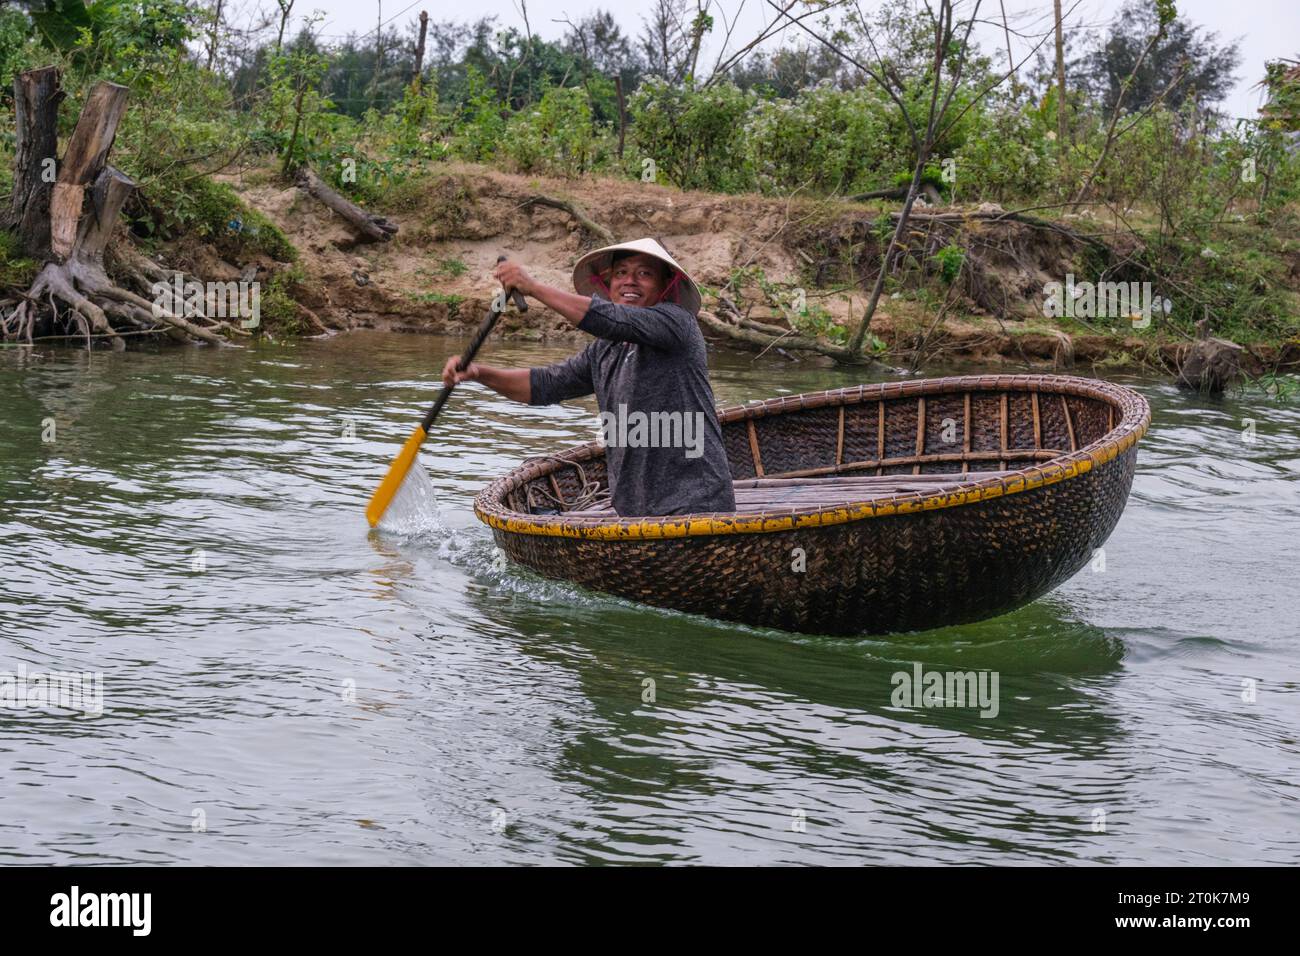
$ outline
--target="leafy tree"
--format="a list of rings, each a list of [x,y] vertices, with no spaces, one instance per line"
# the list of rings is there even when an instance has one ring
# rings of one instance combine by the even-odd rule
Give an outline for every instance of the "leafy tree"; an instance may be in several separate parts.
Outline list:
[[[599,10],[571,25],[572,33],[565,39],[562,50],[584,61],[592,73],[608,76],[621,75],[626,90],[634,87],[644,69],[641,59],[633,50],[631,41],[624,33],[610,12]]]
[[[760,50],[753,54],[742,64],[733,69],[730,75],[733,82],[742,89],[760,91],[770,96],[786,99],[793,98],[801,92],[817,86],[824,81],[832,81],[838,85],[842,78],[843,70],[841,61],[835,53],[822,46],[805,46],[783,47],[768,54]]]
[[[1218,44],[1217,36],[1179,17],[1166,23],[1163,34],[1136,72],[1122,103],[1124,110],[1138,112],[1153,104],[1167,88],[1165,103],[1175,111],[1188,101],[1209,104],[1220,102],[1232,88],[1240,58],[1238,43]],[[1089,94],[1097,99],[1107,113],[1119,102],[1124,85],[1137,66],[1150,37],[1154,36],[1160,24],[1159,4],[1146,0],[1128,0],[1109,26],[1081,56],[1070,62],[1067,72]]]
[[[1269,101],[1261,111],[1267,120],[1279,130],[1292,133],[1300,131],[1300,62],[1293,60],[1280,60],[1267,63],[1264,84],[1269,94]]]
[[[689,78],[702,79],[697,76],[698,60],[704,37],[713,30],[713,18],[708,14],[709,0],[695,0],[694,10],[689,0],[657,0],[649,18],[645,21],[639,48],[647,63],[647,71],[659,76],[673,84],[681,84]]]

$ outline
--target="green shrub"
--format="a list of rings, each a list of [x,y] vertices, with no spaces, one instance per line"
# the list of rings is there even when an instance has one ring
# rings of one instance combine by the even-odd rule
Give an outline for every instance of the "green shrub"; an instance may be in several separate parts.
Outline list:
[[[467,97],[454,126],[451,147],[454,154],[467,161],[482,162],[491,160],[501,148],[506,127],[506,122],[502,115],[502,105],[492,87],[487,84],[478,70],[469,66],[466,79]]]
[[[1000,203],[1039,196],[1048,189],[1054,173],[1053,162],[1054,148],[1046,135],[1048,131],[1037,113],[1002,106],[982,113],[969,129],[962,145],[954,152],[953,196],[965,202],[991,201]]]
[[[40,264],[34,260],[22,255],[17,237],[7,230],[0,230],[0,289],[28,288],[36,277]]]
[[[691,83],[675,87],[656,76],[645,80],[629,102],[633,144],[639,153],[634,162],[652,161],[656,176],[683,189],[706,189],[723,192],[736,192],[753,188],[754,176],[745,151],[744,123],[756,97],[726,81],[698,91]]]
[[[938,265],[942,281],[947,284],[951,284],[958,276],[965,261],[966,254],[965,250],[958,246],[950,244],[939,250],[931,259]]]
[[[306,280],[306,273],[300,265],[295,264],[272,275],[261,292],[260,303],[260,313],[265,325],[286,334],[297,335],[307,330],[297,307],[295,294]]]
[[[886,143],[887,110],[868,88],[843,92],[824,84],[790,99],[771,99],[758,102],[751,111],[744,129],[747,152],[757,187],[764,192],[785,193],[800,187],[815,193],[866,191],[878,185],[885,169],[897,166],[906,160]]]
[[[298,256],[296,250],[280,230],[266,216],[246,205],[229,185],[201,177],[191,181],[183,192],[178,192],[167,210],[169,231],[177,233],[187,232],[212,241],[224,252],[240,257],[259,252],[281,262],[294,262]]]
[[[557,175],[570,178],[588,171],[593,167],[597,148],[597,138],[586,93],[583,89],[554,87],[546,90],[535,107],[515,114],[508,123],[501,151],[519,172]]]

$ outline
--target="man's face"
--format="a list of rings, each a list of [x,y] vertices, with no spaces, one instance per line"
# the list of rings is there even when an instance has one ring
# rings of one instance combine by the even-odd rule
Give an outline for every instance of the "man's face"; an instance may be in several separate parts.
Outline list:
[[[609,283],[611,294],[611,299],[614,303],[645,307],[657,304],[667,285],[666,268],[660,260],[646,254],[637,253],[620,259],[613,265]]]

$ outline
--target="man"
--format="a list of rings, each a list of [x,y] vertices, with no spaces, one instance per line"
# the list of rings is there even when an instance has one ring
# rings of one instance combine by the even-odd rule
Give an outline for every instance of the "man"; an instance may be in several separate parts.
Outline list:
[[[655,240],[648,238],[595,250],[579,259],[572,276],[576,294],[535,281],[517,262],[499,263],[494,274],[503,285],[541,302],[596,339],[581,352],[564,361],[541,368],[507,369],[473,363],[463,372],[456,371],[457,357],[449,358],[443,372],[443,383],[476,381],[513,400],[535,405],[551,404],[595,393],[600,410],[613,507],[620,516],[660,516],[735,510],[732,480],[707,374],[705,344],[696,319],[701,302],[696,284]]]

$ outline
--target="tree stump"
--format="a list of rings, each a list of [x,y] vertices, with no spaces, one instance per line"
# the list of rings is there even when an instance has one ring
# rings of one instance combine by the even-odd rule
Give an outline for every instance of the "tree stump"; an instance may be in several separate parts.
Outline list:
[[[38,259],[46,259],[49,254],[50,220],[50,197],[54,180],[53,159],[57,153],[57,119],[60,104],[65,95],[59,85],[59,75],[56,67],[46,67],[17,76],[14,81],[16,138],[14,185],[10,208],[4,220],[5,227],[16,232],[26,253]]]
[[[89,338],[93,333],[110,341],[114,348],[124,348],[119,326],[139,331],[170,332],[219,345],[225,342],[213,329],[186,320],[183,304],[170,297],[157,302],[116,285],[105,272],[104,261],[124,204],[137,186],[132,179],[106,162],[127,103],[128,88],[101,80],[90,92],[61,161],[56,161],[58,108],[64,97],[57,68],[45,67],[18,74],[14,80],[16,127],[14,191],[3,225],[17,235],[25,255],[44,263],[33,283],[11,312],[0,311],[0,332],[5,338],[32,341],[34,331],[78,330]],[[126,269],[144,284],[171,277],[165,270],[135,252],[136,266]]]
[[[1221,393],[1229,386],[1239,380],[1242,374],[1241,361],[1244,350],[1241,345],[1209,335],[1209,319],[1202,319],[1196,323],[1197,339],[1188,350],[1178,370],[1176,382],[1179,388],[1213,394]]]

